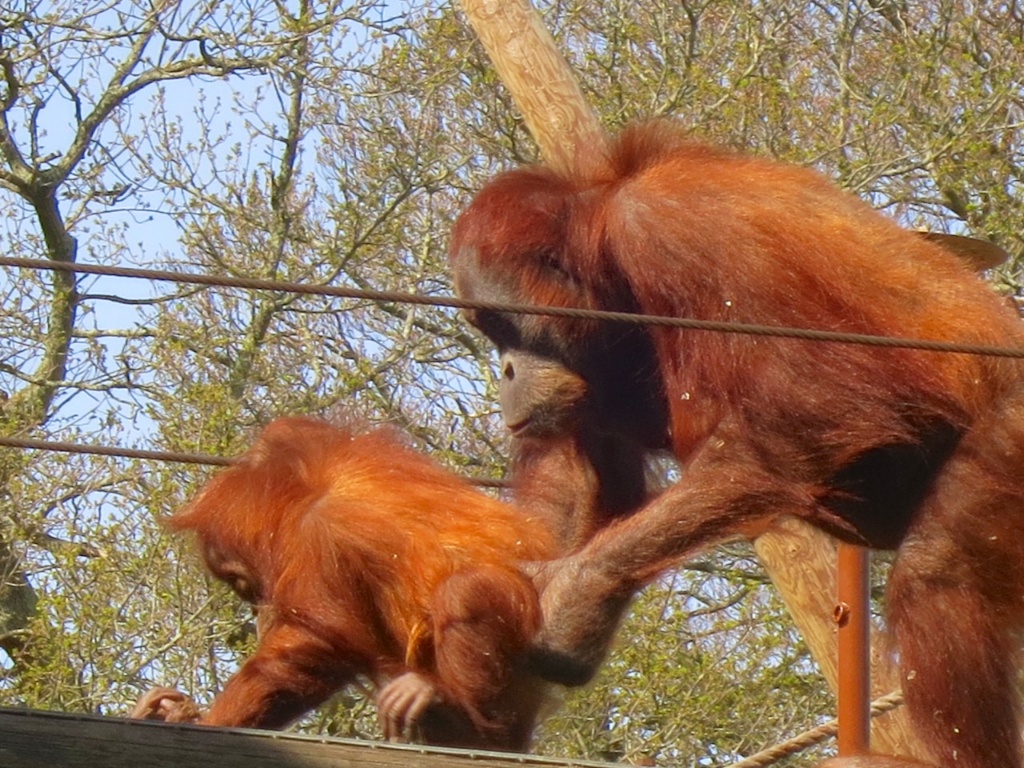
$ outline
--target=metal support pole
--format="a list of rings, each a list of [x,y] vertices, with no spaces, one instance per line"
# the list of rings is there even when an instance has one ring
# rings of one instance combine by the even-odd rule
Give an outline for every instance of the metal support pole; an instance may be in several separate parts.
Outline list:
[[[838,603],[835,610],[835,620],[838,626],[838,747],[840,756],[849,756],[867,753],[870,749],[870,633],[869,578],[870,553],[866,548],[840,542],[838,550]]]

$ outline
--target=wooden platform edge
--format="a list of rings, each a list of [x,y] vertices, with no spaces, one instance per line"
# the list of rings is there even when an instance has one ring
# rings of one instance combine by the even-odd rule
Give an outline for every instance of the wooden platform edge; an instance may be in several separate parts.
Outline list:
[[[214,728],[135,721],[118,718],[5,708],[0,707],[0,768],[135,768],[143,764],[149,768],[247,768],[397,768],[402,765],[417,768],[440,768],[444,766],[471,768],[510,768],[517,765],[538,768],[611,768],[614,764],[494,752],[432,748],[254,730]]]

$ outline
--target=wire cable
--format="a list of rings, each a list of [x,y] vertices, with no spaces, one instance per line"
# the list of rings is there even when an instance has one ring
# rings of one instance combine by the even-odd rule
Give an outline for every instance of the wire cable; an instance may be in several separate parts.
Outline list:
[[[429,306],[443,308],[470,309],[513,314],[541,315],[649,326],[828,342],[1018,359],[1024,359],[1024,349],[943,341],[915,339],[790,327],[682,318],[647,314],[462,299],[454,297],[439,297],[407,292],[375,290],[336,286],[320,286],[258,278],[220,276],[149,269],[61,262],[0,256],[0,266],[6,266],[40,270],[52,270],[190,284],[248,289]]]
[[[222,466],[229,466],[236,463],[238,459],[201,453],[139,449],[115,446],[107,446],[19,437],[8,437],[0,436],[0,447],[5,447],[89,455],[97,455],[120,458],[150,460],[197,465]],[[461,476],[467,481],[480,487],[499,488],[509,487],[509,482],[505,480],[467,476]]]

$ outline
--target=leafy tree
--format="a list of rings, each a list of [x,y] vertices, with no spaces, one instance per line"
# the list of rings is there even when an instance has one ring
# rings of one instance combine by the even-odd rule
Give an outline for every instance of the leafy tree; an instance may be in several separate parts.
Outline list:
[[[449,294],[445,250],[451,220],[483,180],[502,168],[535,159],[534,145],[469,29],[449,5],[411,9],[380,2],[207,4],[123,0],[101,7],[22,1],[0,11],[0,244],[5,255],[290,281]],[[993,238],[1017,257],[994,276],[1007,294],[1020,290],[1024,20],[1016,5],[935,0],[909,5],[881,0],[816,3],[688,0],[592,3],[570,0],[541,7],[609,126],[647,115],[676,116],[707,138],[816,167],[906,224]],[[402,425],[424,449],[469,474],[501,476],[507,449],[496,413],[489,346],[449,311],[279,292],[202,287],[3,267],[0,276],[0,434],[228,455],[242,450],[253,430],[278,414],[352,412]],[[166,536],[156,523],[195,491],[209,470],[187,464],[0,448],[0,703],[119,714],[152,682],[179,686],[203,700],[213,695],[253,641],[249,611],[203,574],[187,543]],[[749,550],[737,544],[669,574],[642,594],[600,679],[588,689],[567,693],[562,709],[542,727],[537,749],[543,753],[723,765],[828,718],[832,699]],[[353,689],[302,723],[300,728],[344,735],[375,735],[372,704]],[[786,764],[811,765],[813,755]]]

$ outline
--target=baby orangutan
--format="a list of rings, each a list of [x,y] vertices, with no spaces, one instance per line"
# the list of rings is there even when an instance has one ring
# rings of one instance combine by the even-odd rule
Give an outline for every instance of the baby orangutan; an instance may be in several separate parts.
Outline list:
[[[520,750],[526,749],[546,686],[526,669],[525,652],[541,620],[537,593],[517,564],[554,557],[556,544],[547,524],[485,494],[407,446],[394,431],[384,428],[360,432],[305,418],[282,418],[270,424],[237,463],[215,476],[194,500],[167,521],[172,530],[195,532],[207,568],[257,610],[259,644],[203,716],[191,699],[172,689],[155,688],[141,697],[131,717],[224,726],[280,728],[312,709],[362,674],[378,688],[378,708],[385,735],[392,740],[413,733],[426,744]]]

